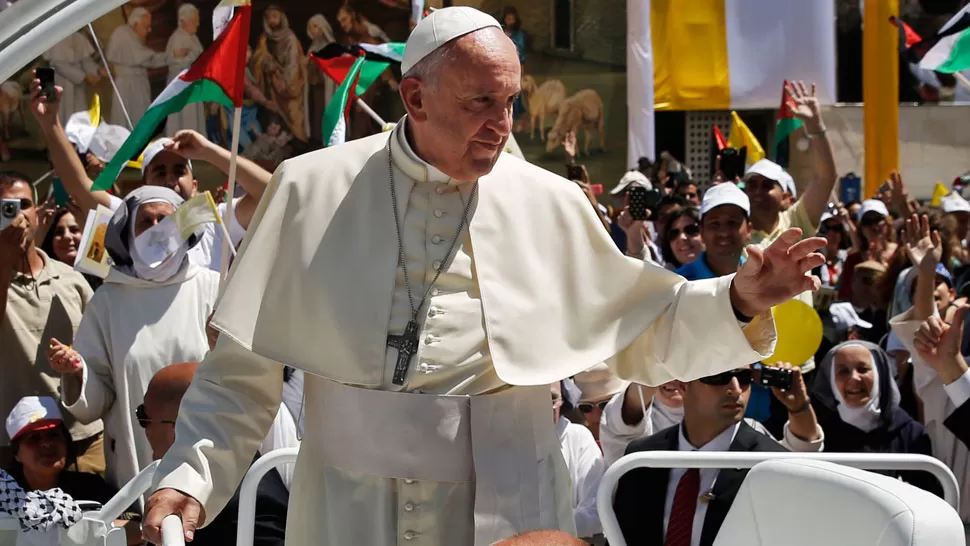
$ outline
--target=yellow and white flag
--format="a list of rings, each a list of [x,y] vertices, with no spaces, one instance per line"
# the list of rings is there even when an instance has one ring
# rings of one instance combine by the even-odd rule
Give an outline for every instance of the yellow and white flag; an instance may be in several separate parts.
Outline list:
[[[170,217],[177,228],[182,238],[187,240],[198,228],[205,224],[210,223],[223,224],[215,203],[210,193],[206,192],[199,194],[180,205]]]

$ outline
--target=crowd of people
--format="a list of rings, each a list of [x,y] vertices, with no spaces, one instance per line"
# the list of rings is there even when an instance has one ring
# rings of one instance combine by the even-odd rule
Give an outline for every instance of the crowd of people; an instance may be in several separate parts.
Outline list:
[[[796,81],[785,89],[812,145],[813,178],[799,185],[782,166],[763,158],[732,181],[717,171],[711,181],[697,180],[665,153],[656,165],[645,159],[613,188],[614,203],[600,203],[586,174],[575,181],[618,250],[645,268],[664,268],[694,282],[735,275],[749,258],[761,263],[778,240],[790,247],[801,237],[823,236],[825,262],[815,269],[823,288],[796,296],[817,310],[824,324],[824,339],[814,356],[802,362],[778,363],[792,378],[789,388],[761,386],[767,364],[754,362],[714,375],[653,386],[619,379],[613,366],[591,361],[587,370],[551,384],[552,422],[570,479],[572,515],[578,536],[590,542],[603,541],[596,499],[603,472],[625,454],[643,451],[764,451],[909,453],[935,456],[953,469],[965,498],[970,492],[969,372],[963,357],[970,349],[963,327],[970,293],[970,204],[956,191],[934,206],[910,200],[901,177],[895,174],[880,194],[862,202],[840,203],[833,197],[838,177],[819,102],[810,88]],[[26,492],[58,487],[78,499],[104,501],[175,444],[180,402],[219,335],[209,324],[220,292],[222,234],[212,223],[159,249],[155,243],[175,210],[199,191],[192,162],[206,162],[228,172],[229,153],[191,129],[155,141],[144,151],[141,186],[124,196],[91,189],[102,164],[77,148],[63,129],[57,97],[47,101],[37,80],[32,87],[31,109],[47,144],[51,165],[71,198],[63,207],[40,199],[30,178],[15,172],[0,172],[0,199],[18,201],[19,212],[0,233],[0,342],[5,381],[0,382],[0,412],[7,416],[0,464]],[[613,505],[628,544],[711,545],[746,475],[746,470],[638,469],[621,478]],[[283,544],[294,469],[285,466],[263,478],[256,497],[256,544]],[[287,367],[283,377],[283,395],[268,435],[251,460],[277,448],[300,446],[306,418],[302,372]],[[83,276],[73,269],[88,211],[101,206],[113,212],[104,243],[114,265],[105,279]],[[256,164],[240,158],[237,174],[245,195],[233,196],[231,244],[241,243],[272,176]],[[239,491],[194,534],[195,544],[234,544]],[[139,524],[147,509],[140,501],[118,519],[132,545],[145,541]],[[898,478],[935,494],[942,490],[932,477],[916,472],[898,472]],[[568,164],[574,167],[577,151],[574,136],[563,139]],[[471,366],[486,357],[469,348]],[[757,320],[734,311],[740,324]],[[468,254],[453,259],[471,269]],[[479,379],[498,383],[494,370]],[[695,336],[716,347],[720,340]],[[960,513],[970,523],[970,507]]]

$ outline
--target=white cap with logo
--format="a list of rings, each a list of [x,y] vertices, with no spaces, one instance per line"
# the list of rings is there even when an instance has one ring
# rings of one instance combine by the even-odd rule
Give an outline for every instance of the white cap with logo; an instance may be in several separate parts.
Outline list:
[[[156,140],[148,145],[144,151],[142,159],[142,164],[141,171],[142,177],[144,177],[151,163],[157,155],[165,150],[165,146],[174,142],[171,138],[164,137]],[[187,165],[189,170],[192,171],[192,166],[191,161],[187,160]]]
[[[744,211],[746,216],[750,216],[750,200],[744,191],[739,188],[734,183],[726,182],[711,187],[705,192],[701,204],[699,214],[701,218],[710,211],[718,207],[725,205],[733,205],[739,207]]]
[[[490,27],[501,28],[499,22],[493,17],[472,7],[462,6],[455,6],[436,10],[419,22],[413,30],[407,41],[401,65],[401,73],[406,74],[418,63],[432,53],[449,42],[455,39],[475,31]]]
[[[619,194],[626,190],[629,186],[635,183],[648,189],[648,190],[653,189],[651,182],[649,180],[644,174],[637,170],[632,170],[625,173],[617,185],[609,192],[613,195]]]
[[[11,441],[23,435],[32,432],[51,429],[62,423],[63,419],[57,401],[50,397],[27,396],[21,399],[14,407],[6,419],[5,426],[7,434]]]
[[[784,191],[788,193],[793,197],[797,197],[797,190],[793,179],[790,174],[775,162],[765,159],[761,159],[749,167],[745,172],[744,179],[746,181],[753,175],[758,175],[778,183]]]

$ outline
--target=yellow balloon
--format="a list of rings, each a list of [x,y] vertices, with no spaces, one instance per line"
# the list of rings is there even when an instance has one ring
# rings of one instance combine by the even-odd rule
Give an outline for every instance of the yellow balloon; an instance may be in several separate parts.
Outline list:
[[[769,364],[776,364],[782,362],[787,362],[797,366],[803,363],[814,355],[821,343],[823,336],[823,329],[822,322],[817,312],[810,306],[798,300],[791,300],[772,308],[778,338],[775,352],[762,362]]]

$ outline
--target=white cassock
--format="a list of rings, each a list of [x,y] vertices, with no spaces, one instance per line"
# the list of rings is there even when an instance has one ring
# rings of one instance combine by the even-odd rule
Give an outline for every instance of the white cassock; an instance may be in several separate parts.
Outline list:
[[[131,118],[131,124],[136,125],[151,104],[152,100],[148,69],[166,66],[168,62],[168,57],[165,52],[157,52],[146,46],[142,40],[129,25],[123,24],[115,29],[110,38],[106,52],[106,57],[112,66],[114,77],[120,94]],[[113,94],[109,123],[128,127],[124,113],[118,102],[117,96]]]
[[[85,79],[88,74],[97,74],[98,65],[93,58],[95,51],[88,39],[81,32],[76,32],[46,52],[43,56],[48,61],[55,72],[55,84],[63,88],[59,110],[59,115],[62,120],[68,120],[73,113],[88,110],[89,104],[85,89]]]
[[[170,82],[176,78],[182,70],[189,68],[194,61],[203,53],[204,49],[196,35],[187,32],[180,27],[173,32],[168,41],[166,51],[168,58],[168,81]],[[197,131],[202,134],[206,134],[203,102],[186,105],[181,111],[171,115],[167,119],[165,134],[170,137],[179,131],[184,129]],[[179,49],[188,49],[188,54],[183,57],[175,57],[175,51]]]
[[[206,357],[182,403],[176,441],[156,475],[156,486],[178,489],[200,500],[211,520],[232,495],[281,403],[283,363],[305,371],[306,428],[291,495],[286,534],[288,545],[487,544],[531,528],[575,531],[569,479],[551,414],[548,384],[607,360],[620,377],[651,384],[710,375],[760,360],[773,351],[775,331],[769,314],[741,329],[728,296],[732,277],[689,283],[670,272],[621,255],[579,189],[564,179],[505,153],[483,179],[453,260],[445,256],[471,191],[425,163],[410,151],[400,122],[395,130],[301,156],[280,165],[256,214],[212,323],[222,334],[214,351]],[[398,351],[386,348],[387,334],[401,334],[410,318],[407,290],[400,267],[389,183],[391,164],[397,192],[407,268],[416,301],[429,289],[429,301],[419,310],[420,344],[403,387],[391,382]],[[427,286],[438,268],[444,269],[434,287]]]

